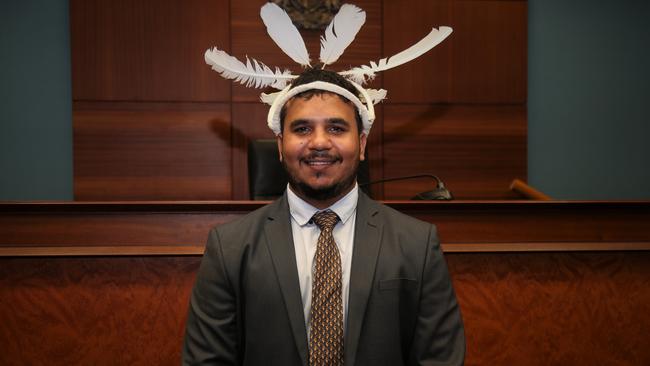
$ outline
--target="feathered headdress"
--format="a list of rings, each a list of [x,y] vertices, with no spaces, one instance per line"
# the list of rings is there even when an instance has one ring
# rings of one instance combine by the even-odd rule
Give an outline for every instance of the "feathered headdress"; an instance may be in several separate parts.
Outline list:
[[[365,82],[372,80],[377,72],[387,70],[410,61],[425,53],[443,41],[452,31],[450,27],[442,26],[437,29],[433,28],[429,34],[417,43],[403,51],[388,58],[340,72],[359,92],[360,98],[340,86],[322,81],[317,81],[292,87],[289,83],[299,75],[292,75],[289,70],[272,69],[259,61],[246,57],[246,64],[215,47],[205,52],[205,62],[227,79],[233,79],[249,87],[263,88],[270,86],[280,91],[271,94],[261,93],[261,100],[271,106],[267,118],[268,126],[276,135],[280,134],[280,112],[284,104],[294,96],[307,90],[316,89],[324,90],[338,94],[350,100],[357,108],[363,121],[364,133],[368,134],[375,119],[374,105],[386,97],[386,90],[366,89],[362,86]],[[320,57],[322,67],[334,63],[351,43],[364,23],[367,14],[355,5],[344,4],[334,17],[321,38]],[[311,67],[309,55],[302,37],[286,12],[274,3],[268,3],[261,7],[260,14],[270,36],[279,47],[293,60],[304,67]]]

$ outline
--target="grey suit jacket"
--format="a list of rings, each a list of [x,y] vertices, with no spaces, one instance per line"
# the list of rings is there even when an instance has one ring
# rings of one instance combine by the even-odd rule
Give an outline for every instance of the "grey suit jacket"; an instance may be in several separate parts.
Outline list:
[[[308,365],[308,343],[291,230],[289,209],[286,194],[282,198],[239,219],[211,230],[191,298],[182,357],[184,365],[277,365],[281,366]],[[370,199],[360,191],[358,204],[349,294],[347,327],[345,337],[345,366],[456,365],[464,363],[465,341],[461,315],[444,260],[439,247],[435,226],[409,217]]]

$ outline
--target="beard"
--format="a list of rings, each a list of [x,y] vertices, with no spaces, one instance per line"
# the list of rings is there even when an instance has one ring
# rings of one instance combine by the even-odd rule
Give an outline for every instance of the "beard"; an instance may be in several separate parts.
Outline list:
[[[359,161],[357,160],[351,174],[343,178],[343,179],[328,186],[320,187],[313,187],[301,180],[294,174],[293,174],[286,164],[286,159],[282,159],[282,164],[284,169],[287,174],[288,182],[295,192],[317,201],[325,201],[339,196],[351,187],[356,182],[359,165]]]

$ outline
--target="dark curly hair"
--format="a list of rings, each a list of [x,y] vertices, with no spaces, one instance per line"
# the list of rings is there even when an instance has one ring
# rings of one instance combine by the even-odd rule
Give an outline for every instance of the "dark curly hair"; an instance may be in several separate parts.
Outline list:
[[[322,81],[337,85],[347,90],[359,98],[359,92],[347,79],[335,72],[323,69],[317,66],[317,67],[307,69],[295,79],[292,81],[291,86],[293,87],[317,81]],[[325,94],[335,94],[344,102],[354,107],[356,123],[360,134],[363,130],[363,123],[359,112],[354,104],[349,100],[343,96],[326,90],[316,89],[310,89],[296,95],[289,99],[302,98],[306,100],[310,99],[315,95],[319,96]],[[280,123],[281,131],[283,131],[284,123],[287,111],[287,103],[284,104],[280,112]]]

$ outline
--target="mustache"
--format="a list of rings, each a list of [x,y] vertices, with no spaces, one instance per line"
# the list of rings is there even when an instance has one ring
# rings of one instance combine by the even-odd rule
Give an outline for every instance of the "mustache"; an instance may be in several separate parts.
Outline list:
[[[332,155],[330,154],[326,151],[315,151],[301,158],[302,161],[321,160],[340,161],[343,159],[338,155]]]

